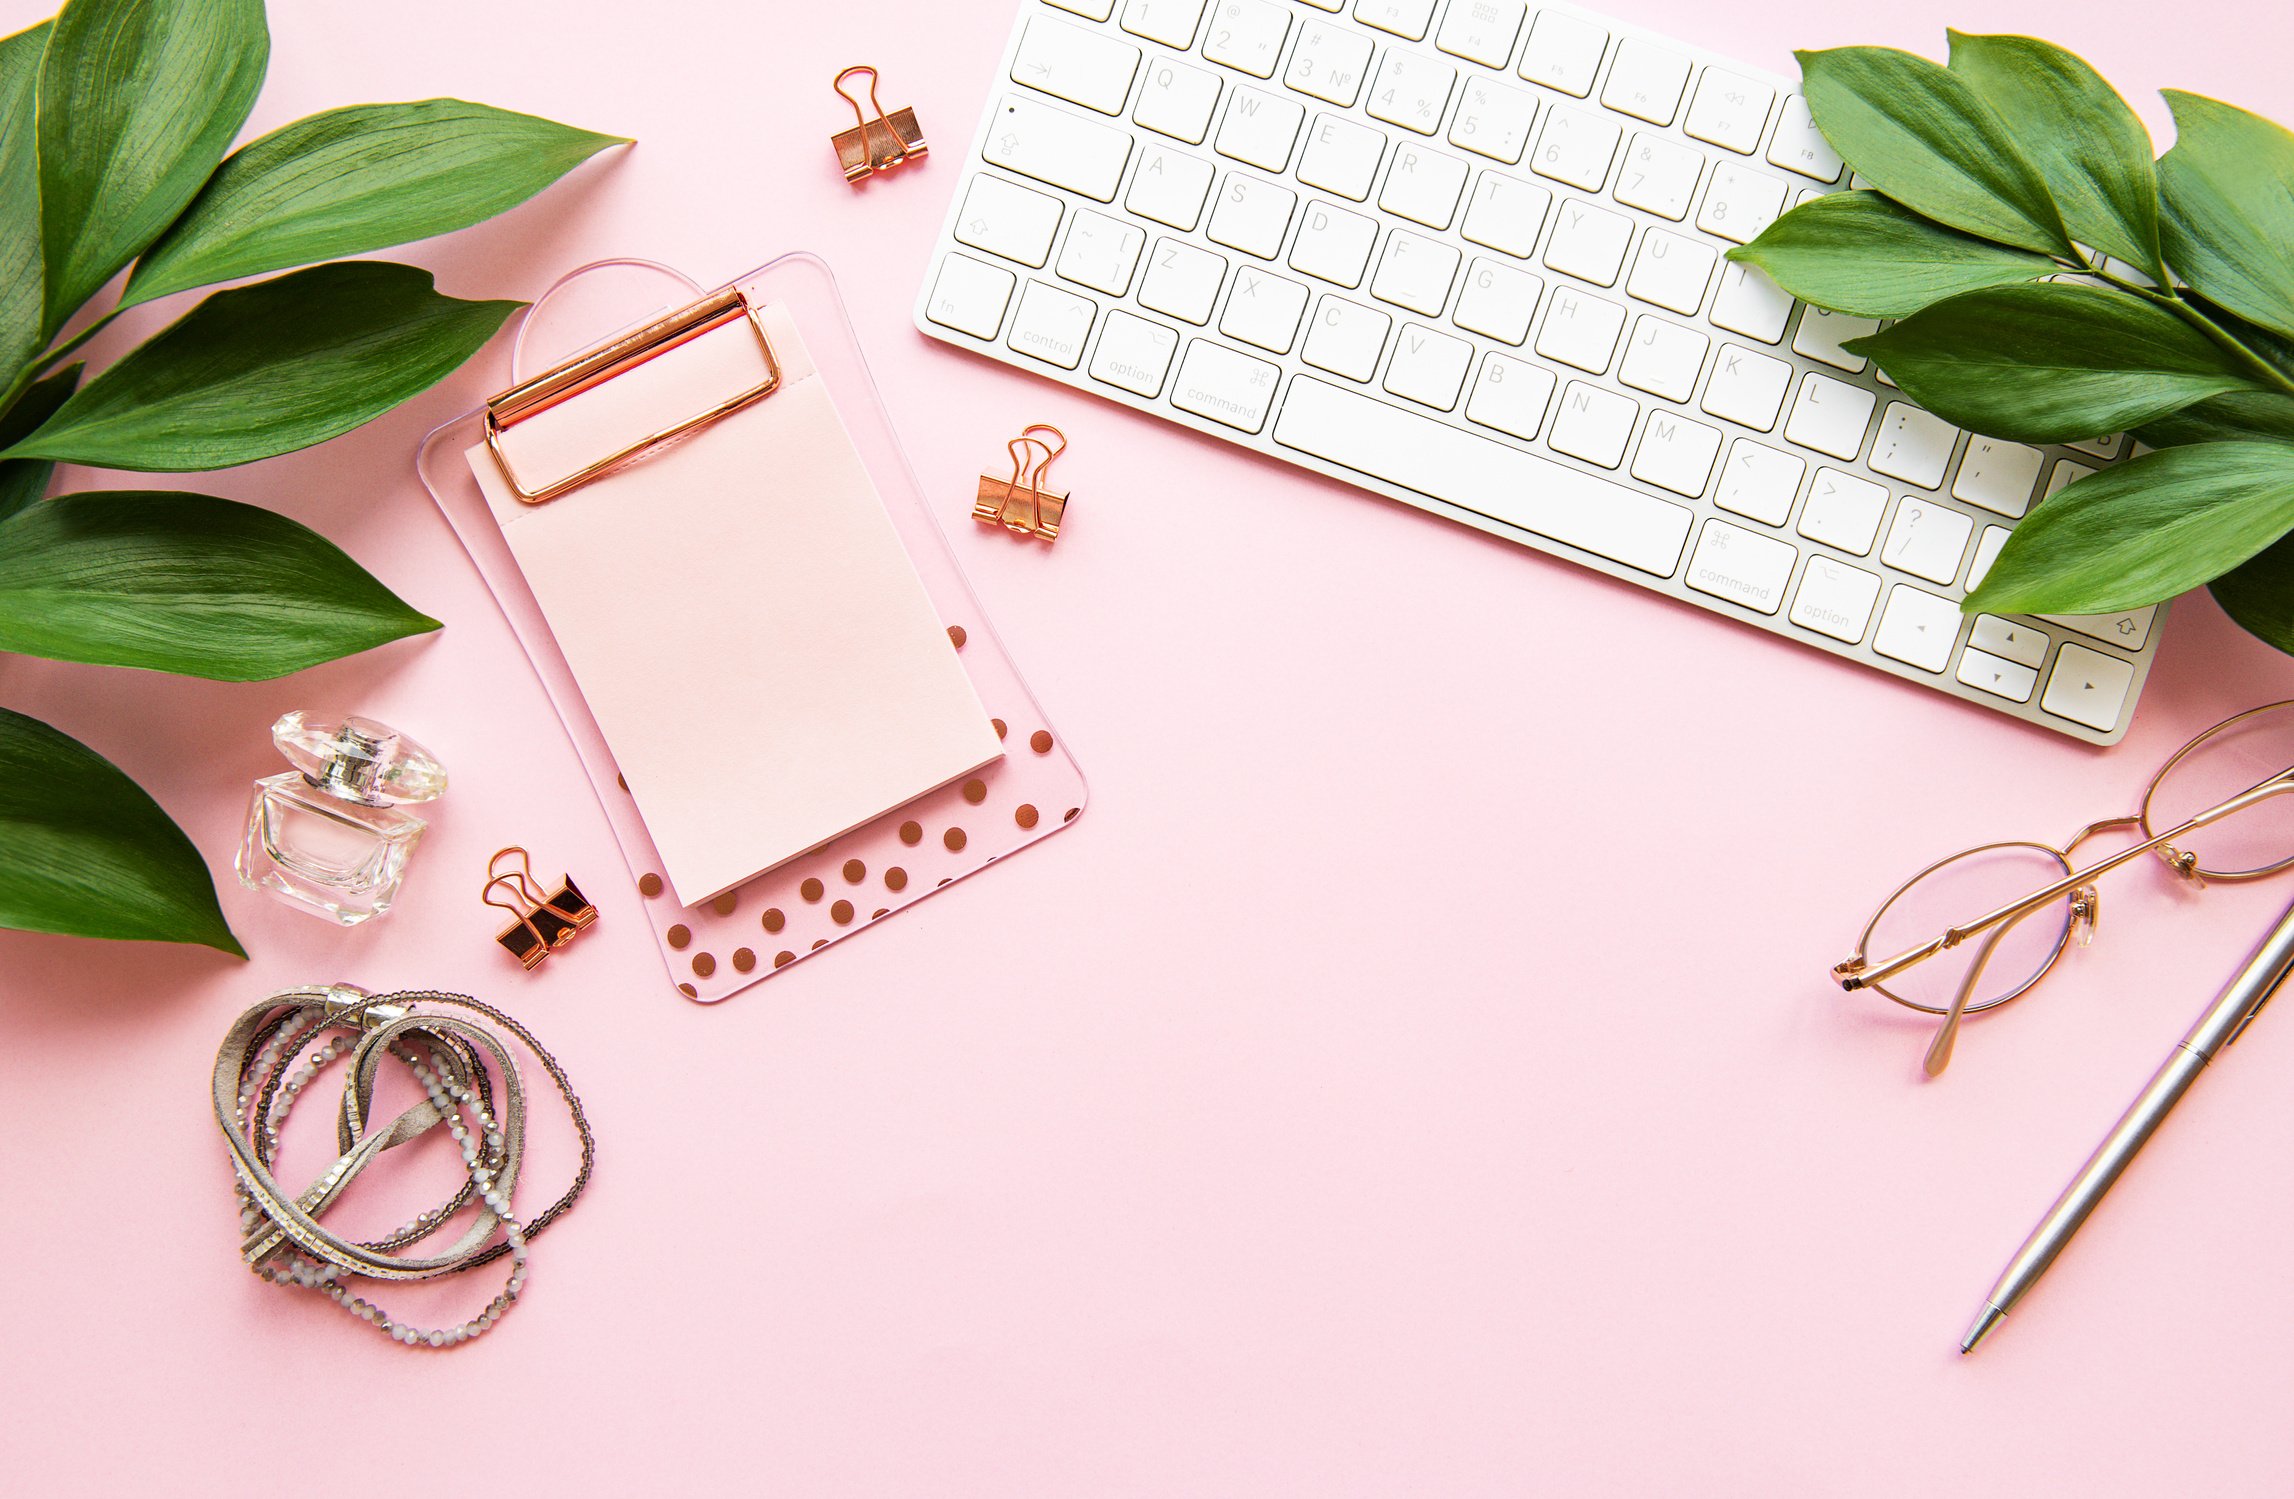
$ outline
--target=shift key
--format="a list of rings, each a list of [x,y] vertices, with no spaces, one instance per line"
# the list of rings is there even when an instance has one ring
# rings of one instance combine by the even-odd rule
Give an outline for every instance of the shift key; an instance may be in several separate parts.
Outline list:
[[[1017,94],[1004,95],[987,133],[983,156],[988,162],[1105,203],[1113,202],[1132,143],[1126,132]]]

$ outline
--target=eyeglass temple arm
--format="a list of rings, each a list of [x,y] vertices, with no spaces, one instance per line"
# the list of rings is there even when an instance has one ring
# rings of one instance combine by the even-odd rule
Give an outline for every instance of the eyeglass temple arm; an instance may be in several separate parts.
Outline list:
[[[2294,768],[2290,768],[2222,803],[2196,814],[2186,822],[2110,856],[1972,922],[1950,928],[1935,939],[1873,966],[1853,957],[1833,970],[1843,989],[1851,991],[1876,984],[1997,925],[2027,915],[2097,877],[2158,848],[2184,833],[2209,825],[2275,795],[2294,791]]]
[[[1923,1059],[1924,1073],[1931,1078],[1939,1076],[1949,1065],[1968,1005],[1986,967],[2000,945],[2016,924],[2032,912],[2026,911],[2006,921],[1995,931],[1989,934],[1976,951],[1946,1015],[1939,1026]]]

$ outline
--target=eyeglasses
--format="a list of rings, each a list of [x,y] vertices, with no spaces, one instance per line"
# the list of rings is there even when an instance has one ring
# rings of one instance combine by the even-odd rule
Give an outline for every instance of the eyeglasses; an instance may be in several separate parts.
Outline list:
[[[1930,864],[1887,898],[1866,926],[1852,955],[1831,970],[1844,991],[1870,990],[1911,1010],[1942,1017],[1923,1063],[1931,1078],[1948,1067],[1964,1017],[1998,1008],[2030,992],[2053,971],[2076,935],[2082,947],[2092,941],[2101,911],[2097,877],[2152,853],[2189,886],[2260,879],[2294,867],[2294,748],[2294,702],[2282,702],[2239,713],[2182,746],[2154,774],[2135,813],[2088,824],[2060,848],[2036,842],[2006,841],[1974,847]],[[2078,871],[2072,853],[2098,834],[2135,829],[2142,840]],[[1874,951],[1895,954],[1874,962]]]

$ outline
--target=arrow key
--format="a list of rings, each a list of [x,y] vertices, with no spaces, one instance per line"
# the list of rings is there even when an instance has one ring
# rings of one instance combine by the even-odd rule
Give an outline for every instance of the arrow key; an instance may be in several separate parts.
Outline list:
[[[1958,680],[1981,691],[2017,702],[2028,702],[2036,685],[2038,673],[2033,668],[1991,654],[1972,646],[1963,653],[1957,672]]]
[[[2040,704],[2049,713],[2106,733],[2117,728],[2133,678],[2133,666],[2123,658],[2109,656],[2073,643],[2065,643],[2060,652]]]
[[[1954,602],[1908,585],[1896,585],[1890,593],[1871,647],[1879,654],[1939,675],[1950,660],[1957,638],[1961,614]]]
[[[2050,643],[2048,632],[2026,622],[2015,621],[1988,614],[1978,614],[1970,638],[1970,647],[2028,668],[2036,669],[2044,659]],[[2027,695],[2018,701],[2029,700]]]

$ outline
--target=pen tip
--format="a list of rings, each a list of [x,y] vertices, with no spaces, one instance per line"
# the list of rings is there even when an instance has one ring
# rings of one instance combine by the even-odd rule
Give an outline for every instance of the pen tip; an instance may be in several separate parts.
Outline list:
[[[1996,1325],[2004,1319],[2005,1313],[1995,1306],[1987,1303],[1960,1342],[1960,1352],[1964,1355],[1970,1353],[1980,1344]]]

